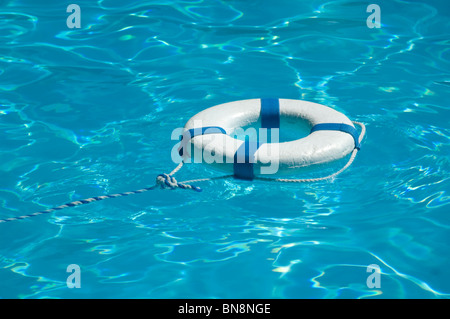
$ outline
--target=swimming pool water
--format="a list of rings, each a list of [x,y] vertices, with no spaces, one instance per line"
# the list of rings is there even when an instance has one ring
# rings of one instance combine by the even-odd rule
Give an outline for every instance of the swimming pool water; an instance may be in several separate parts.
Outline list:
[[[302,99],[327,105],[367,125],[367,134],[355,163],[335,180],[310,184],[285,184],[227,179],[201,183],[202,193],[185,190],[154,190],[147,193],[93,203],[23,220],[0,224],[0,298],[449,298],[450,280],[448,245],[450,240],[449,175],[450,5],[443,1],[373,1],[381,7],[381,28],[366,27],[368,1],[218,0],[149,1],[75,0],[81,9],[81,29],[69,29],[66,25],[68,2],[13,0],[0,3],[0,219],[19,216],[80,199],[111,193],[130,191],[154,184],[156,175],[173,170],[171,133],[199,111],[218,104],[243,99],[267,97]],[[201,164],[186,165],[176,176],[179,180],[217,176],[221,173]],[[68,289],[66,282],[69,264],[79,264],[81,271],[81,288]],[[367,287],[367,267],[373,263],[381,267],[380,288]]]

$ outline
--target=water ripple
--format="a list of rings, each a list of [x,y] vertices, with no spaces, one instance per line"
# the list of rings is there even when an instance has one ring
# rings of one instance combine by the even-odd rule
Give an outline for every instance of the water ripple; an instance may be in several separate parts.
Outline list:
[[[420,2],[382,1],[382,28],[367,29],[367,4],[355,1],[212,1],[208,0],[156,1],[81,0],[82,29],[67,29],[65,8],[50,1],[9,1],[0,14],[0,92],[0,218],[16,216],[92,196],[131,190],[153,184],[156,174],[174,169],[169,153],[176,142],[170,139],[172,129],[182,126],[194,114],[207,107],[234,100],[271,96],[308,100],[328,105],[368,125],[363,147],[352,167],[334,181],[306,185],[276,184],[251,181],[219,180],[203,184],[203,193],[160,190],[68,209],[28,220],[1,224],[0,241],[9,243],[0,250],[0,283],[0,298],[71,298],[75,294],[65,286],[67,264],[78,263],[83,271],[83,289],[76,291],[77,297],[220,298],[448,298],[450,278],[446,272],[449,231],[449,107],[447,101],[450,78],[449,21],[446,3],[437,1]],[[221,173],[205,165],[188,165],[178,175],[179,180],[215,176]],[[366,284],[368,264],[381,265],[381,289],[369,289]]]

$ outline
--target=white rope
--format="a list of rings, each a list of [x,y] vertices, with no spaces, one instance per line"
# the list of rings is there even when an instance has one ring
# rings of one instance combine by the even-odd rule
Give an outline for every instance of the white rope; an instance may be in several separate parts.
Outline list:
[[[229,174],[231,175],[226,175],[220,176],[209,178],[197,179],[184,181],[180,183],[193,183],[207,181],[222,179],[229,178],[233,177],[235,175]]]
[[[177,167],[171,172],[167,175],[171,176],[175,174],[181,169],[184,164],[184,163],[182,160]]]
[[[156,180],[157,184],[164,188],[169,188],[173,189],[177,188],[188,189],[192,189],[197,191],[201,191],[201,188],[189,184],[194,183],[208,181],[227,178],[233,177],[233,175],[227,175],[209,178],[196,179],[179,182],[172,176],[177,173],[183,166],[185,162],[181,161],[178,165],[173,171],[168,174],[162,174],[158,175]]]

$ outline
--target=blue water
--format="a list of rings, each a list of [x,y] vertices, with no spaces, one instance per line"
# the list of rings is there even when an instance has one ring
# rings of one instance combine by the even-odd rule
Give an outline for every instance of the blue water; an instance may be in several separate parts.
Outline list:
[[[147,193],[93,203],[27,219],[0,224],[0,298],[448,298],[450,294],[449,124],[450,62],[450,5],[444,1],[375,1],[381,8],[381,28],[368,29],[366,8],[372,1],[214,0],[156,1],[76,0],[81,9],[81,29],[69,29],[66,24],[68,2],[20,0],[0,1],[0,219],[28,214],[82,198],[132,190],[153,185],[156,175],[173,170],[171,133],[199,111],[218,104],[243,99],[267,97],[302,99],[327,105],[367,125],[367,136],[353,165],[335,180],[308,184],[286,184],[228,179],[202,183],[203,193],[186,190],[154,190]],[[221,174],[204,164],[186,165],[176,176],[179,180],[210,177]],[[66,268],[72,263],[81,266],[81,288],[68,289]],[[367,267],[374,263],[381,268],[380,287],[369,288]]]

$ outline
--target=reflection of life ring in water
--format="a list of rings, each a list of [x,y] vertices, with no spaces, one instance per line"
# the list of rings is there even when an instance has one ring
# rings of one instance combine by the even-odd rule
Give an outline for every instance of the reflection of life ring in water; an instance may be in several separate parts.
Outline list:
[[[193,116],[185,125],[179,151],[184,161],[194,160],[194,154],[202,154],[207,153],[221,160],[208,161],[226,171],[232,172],[236,178],[251,179],[256,176],[266,174],[274,174],[274,171],[263,172],[269,165],[278,167],[276,174],[296,173],[302,168],[317,164],[323,164],[338,160],[350,154],[355,148],[359,150],[359,135],[351,120],[341,113],[329,107],[315,103],[298,100],[265,98],[267,99],[253,99],[237,101],[218,105],[207,109]],[[271,130],[283,129],[283,119],[297,120],[301,123],[305,122],[312,128],[308,136],[296,140],[279,143],[267,143],[267,141],[245,141],[236,139],[228,134],[232,134],[236,129],[248,126],[255,123],[260,123],[261,128]]]

